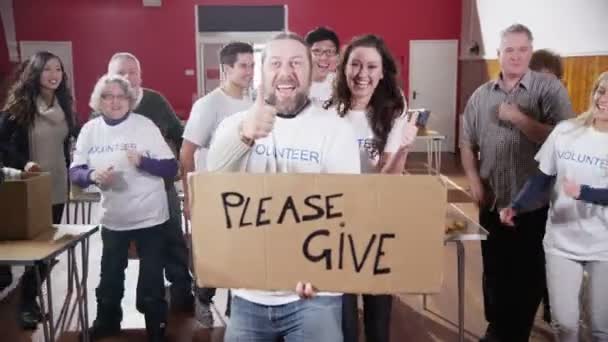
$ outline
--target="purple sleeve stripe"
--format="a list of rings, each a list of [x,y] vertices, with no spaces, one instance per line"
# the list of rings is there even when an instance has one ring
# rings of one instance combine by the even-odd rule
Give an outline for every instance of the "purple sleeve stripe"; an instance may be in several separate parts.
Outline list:
[[[79,165],[70,168],[69,173],[69,177],[71,182],[77,185],[82,188],[85,188],[95,183],[90,180],[90,174],[94,170],[89,169],[88,165]]]
[[[149,173],[156,176],[163,178],[173,178],[176,176],[178,169],[178,164],[175,158],[167,159],[155,159],[147,157],[142,156],[140,165],[139,166],[140,169]]]

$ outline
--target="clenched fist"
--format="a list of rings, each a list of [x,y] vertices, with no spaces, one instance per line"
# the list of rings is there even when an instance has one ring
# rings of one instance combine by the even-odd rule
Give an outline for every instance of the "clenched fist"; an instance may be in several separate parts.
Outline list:
[[[27,163],[24,168],[24,171],[29,172],[41,172],[42,170],[39,164],[35,162],[31,161]]]
[[[508,122],[515,124],[523,115],[519,109],[518,105],[506,102],[500,104],[498,111],[498,116],[500,120]]]
[[[581,190],[581,186],[577,183],[568,178],[564,178],[562,187],[566,195],[574,199],[578,199],[580,196]]]
[[[511,207],[507,207],[500,210],[499,216],[500,216],[501,223],[507,226],[511,227],[515,225],[514,220],[514,219],[517,214],[516,210]]]
[[[91,171],[90,178],[90,179],[96,184],[103,187],[111,185],[112,182],[114,178],[114,168],[115,167],[111,166],[105,169]]]

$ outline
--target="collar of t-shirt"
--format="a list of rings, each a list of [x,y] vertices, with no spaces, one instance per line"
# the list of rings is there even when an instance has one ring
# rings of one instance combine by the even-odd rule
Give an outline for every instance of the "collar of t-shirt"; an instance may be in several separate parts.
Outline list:
[[[217,88],[221,94],[231,100],[236,101],[244,101],[246,100],[246,96],[242,95],[241,97],[237,97],[233,96],[226,91],[225,91],[223,87],[222,88],[221,86]]]
[[[105,123],[110,126],[115,126],[125,121],[128,117],[130,113],[129,111],[128,113],[121,117],[122,118],[114,119],[110,118],[105,115],[102,114],[102,117]]]
[[[285,114],[287,113],[277,113],[276,116],[285,119],[289,119],[294,118],[303,111],[308,108],[311,102],[310,99],[306,99],[306,102],[299,108],[293,113]]]

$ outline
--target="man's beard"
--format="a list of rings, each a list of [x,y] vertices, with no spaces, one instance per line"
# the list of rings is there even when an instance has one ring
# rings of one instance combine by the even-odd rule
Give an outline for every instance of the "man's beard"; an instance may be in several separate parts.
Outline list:
[[[267,103],[275,107],[278,113],[288,116],[294,116],[298,114],[301,110],[308,102],[308,97],[306,93],[302,92],[297,92],[294,99],[290,99],[282,102],[278,102],[277,96],[273,93],[267,98]]]

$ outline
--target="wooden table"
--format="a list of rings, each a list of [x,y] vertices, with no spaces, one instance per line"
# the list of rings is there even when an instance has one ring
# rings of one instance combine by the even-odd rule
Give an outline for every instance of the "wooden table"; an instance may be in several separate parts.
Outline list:
[[[87,290],[89,243],[90,236],[99,230],[96,225],[56,225],[34,239],[17,241],[0,241],[0,265],[6,265],[13,266],[20,265],[33,267],[36,278],[42,316],[44,317],[43,326],[45,341],[55,341],[58,330],[64,331],[71,320],[77,308],[78,311],[78,320],[83,336],[83,341],[88,341],[88,303]],[[67,279],[68,289],[56,323],[54,319],[52,284],[51,278],[52,264],[56,258],[67,251]],[[43,267],[46,266],[46,290],[47,294],[46,303],[43,297],[41,275]],[[81,245],[81,271],[78,266],[76,247]],[[74,289],[76,293],[72,304]]]

